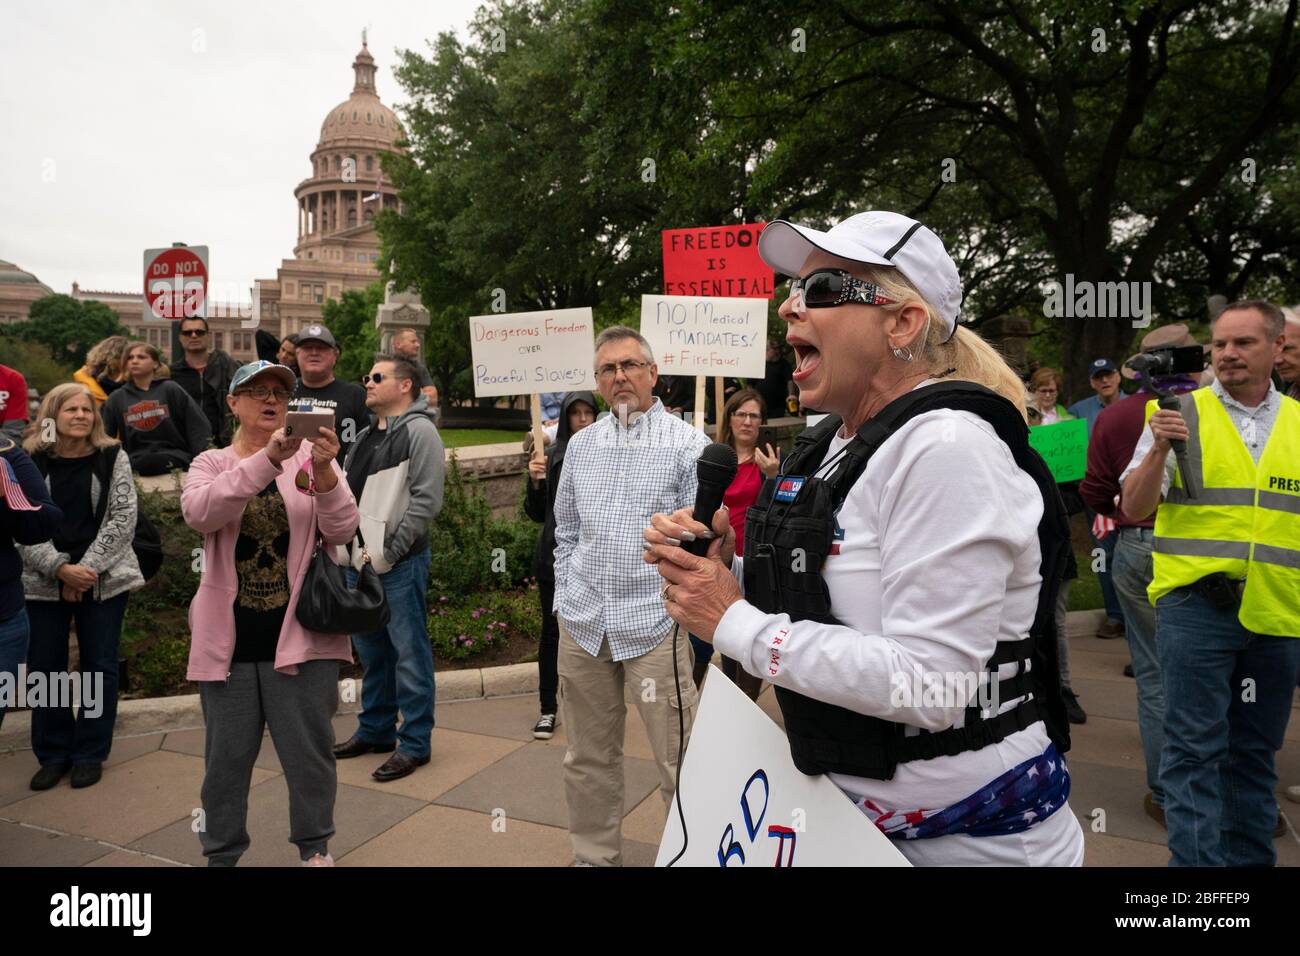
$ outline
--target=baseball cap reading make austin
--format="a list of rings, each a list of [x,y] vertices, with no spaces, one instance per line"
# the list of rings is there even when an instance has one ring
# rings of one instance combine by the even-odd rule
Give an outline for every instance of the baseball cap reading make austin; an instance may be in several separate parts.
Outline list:
[[[959,320],[962,295],[960,280],[955,264],[935,233],[919,222],[894,212],[874,210],[851,216],[824,232],[782,220],[770,222],[759,236],[758,251],[764,262],[780,274],[797,277],[809,255],[816,249],[847,260],[873,265],[897,268],[936,310],[950,339]]]
[[[237,389],[243,386],[255,377],[267,373],[278,378],[291,393],[295,389],[297,382],[296,377],[291,370],[284,366],[264,360],[259,360],[244,365],[238,368],[232,379],[228,394],[234,394]]]
[[[303,327],[298,334],[297,346],[301,346],[309,342],[315,341],[320,342],[332,348],[338,349],[336,341],[329,329],[319,323],[315,323]]]

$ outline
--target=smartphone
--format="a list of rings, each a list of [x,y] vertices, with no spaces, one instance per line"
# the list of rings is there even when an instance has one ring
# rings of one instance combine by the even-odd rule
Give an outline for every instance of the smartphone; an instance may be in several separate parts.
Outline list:
[[[329,410],[319,411],[290,411],[286,414],[285,425],[285,435],[289,438],[301,438],[307,440],[314,440],[318,438],[321,428],[333,430],[334,426],[334,412]]]

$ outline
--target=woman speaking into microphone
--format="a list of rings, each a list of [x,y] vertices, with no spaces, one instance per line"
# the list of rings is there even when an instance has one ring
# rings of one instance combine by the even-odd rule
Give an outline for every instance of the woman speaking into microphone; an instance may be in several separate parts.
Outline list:
[[[1051,629],[1055,576],[1067,546],[1063,513],[1044,463],[1028,446],[1022,383],[996,352],[974,333],[957,325],[962,290],[955,265],[935,233],[901,214],[875,211],[856,215],[823,232],[777,220],[763,230],[758,252],[775,271],[794,278],[780,312],[799,363],[794,375],[802,404],[830,415],[804,434],[746,515],[744,558],[734,555],[734,535],[723,509],[707,529],[686,510],[654,516],[645,532],[647,561],[658,563],[667,610],[679,624],[775,687],[795,765],[804,773],[824,773],[917,865],[1082,865],[1083,833],[1068,807],[1069,777],[1062,754],[1069,744]],[[706,558],[691,555],[674,542],[716,533]]]

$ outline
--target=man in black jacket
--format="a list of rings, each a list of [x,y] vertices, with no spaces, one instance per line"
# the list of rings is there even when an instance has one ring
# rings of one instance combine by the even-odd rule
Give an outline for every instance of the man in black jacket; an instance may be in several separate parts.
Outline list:
[[[535,521],[544,522],[534,557],[534,573],[538,581],[542,618],[542,629],[538,655],[541,716],[532,731],[536,739],[551,739],[557,724],[557,709],[559,628],[553,609],[554,585],[555,522],[553,508],[566,446],[570,437],[596,419],[596,400],[590,391],[577,391],[563,395],[555,442],[547,451],[545,459],[535,456],[530,459],[524,511]]]
[[[229,414],[225,400],[238,363],[224,351],[211,349],[211,336],[206,318],[190,317],[181,320],[179,329],[183,354],[181,360],[172,367],[172,379],[186,391],[202,411],[209,424],[216,447],[224,447],[230,443],[233,430],[233,420]]]

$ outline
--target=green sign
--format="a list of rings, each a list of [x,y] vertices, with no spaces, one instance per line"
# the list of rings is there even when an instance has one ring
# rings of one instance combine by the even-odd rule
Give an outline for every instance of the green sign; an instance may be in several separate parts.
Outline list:
[[[1046,462],[1057,483],[1081,480],[1086,470],[1088,431],[1086,419],[1077,419],[1048,425],[1034,426],[1029,429],[1029,441],[1031,446],[1039,452]]]

